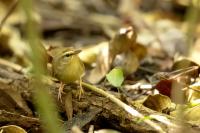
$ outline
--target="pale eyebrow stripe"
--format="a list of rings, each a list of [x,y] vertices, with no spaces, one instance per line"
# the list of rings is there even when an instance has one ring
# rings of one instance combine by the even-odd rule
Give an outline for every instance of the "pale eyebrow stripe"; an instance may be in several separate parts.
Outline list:
[[[66,52],[65,52],[61,55],[64,56],[69,55],[73,55],[74,51],[68,51]]]

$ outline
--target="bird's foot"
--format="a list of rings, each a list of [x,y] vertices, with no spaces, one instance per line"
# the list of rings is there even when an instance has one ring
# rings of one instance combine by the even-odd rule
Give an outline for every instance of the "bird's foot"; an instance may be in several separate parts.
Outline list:
[[[61,82],[61,84],[58,91],[58,101],[61,101],[62,103],[62,93],[65,93],[63,91],[65,84]]]
[[[81,86],[78,90],[78,92],[77,96],[80,101],[81,97],[84,93],[84,90]]]
[[[76,95],[80,101],[82,95],[84,94],[84,90],[82,86],[82,79],[80,77],[79,86],[79,87],[77,95]]]

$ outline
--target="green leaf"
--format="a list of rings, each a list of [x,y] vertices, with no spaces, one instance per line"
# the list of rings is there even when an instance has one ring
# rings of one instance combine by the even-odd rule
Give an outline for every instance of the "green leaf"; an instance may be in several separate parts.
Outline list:
[[[109,82],[109,83],[115,87],[121,87],[122,84],[124,80],[124,77],[123,72],[121,68],[115,68],[111,70],[106,76],[106,78]]]

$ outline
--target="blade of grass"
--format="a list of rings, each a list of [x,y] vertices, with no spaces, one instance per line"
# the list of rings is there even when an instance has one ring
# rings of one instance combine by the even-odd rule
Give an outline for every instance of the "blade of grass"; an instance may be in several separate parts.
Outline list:
[[[33,66],[34,72],[35,82],[33,82],[33,88],[35,93],[34,96],[36,104],[36,107],[40,115],[41,121],[42,119],[43,127],[45,128],[45,132],[52,133],[64,133],[64,131],[61,127],[58,120],[59,120],[58,115],[56,111],[55,105],[52,97],[50,96],[46,86],[40,81],[42,81],[41,79],[42,75],[45,75],[45,71],[43,55],[41,48],[42,47],[39,38],[39,34],[37,25],[34,23],[33,12],[33,4],[32,0],[20,0],[20,3],[25,15],[27,22],[26,28],[27,40],[32,52],[31,54],[31,58]]]

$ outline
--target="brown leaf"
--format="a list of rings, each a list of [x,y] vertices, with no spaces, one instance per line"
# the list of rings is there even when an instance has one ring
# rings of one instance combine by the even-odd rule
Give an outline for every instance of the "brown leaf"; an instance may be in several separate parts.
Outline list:
[[[144,101],[143,105],[151,109],[161,112],[166,109],[169,108],[170,108],[171,104],[171,101],[169,97],[159,94],[155,94],[157,95],[149,95],[147,99]]]
[[[98,57],[97,58],[96,67],[89,72],[90,73],[85,76],[86,80],[90,82],[91,83],[95,84],[101,81],[106,75],[110,68],[109,69],[108,60],[108,47],[104,49],[101,49],[101,50]]]
[[[180,59],[176,61],[175,61],[172,67],[172,70],[175,70],[173,71],[186,68],[194,66],[200,66],[198,64],[193,61],[186,58],[182,58],[184,59]]]
[[[72,97],[72,93],[73,92],[69,91],[65,94],[65,109],[68,120],[71,120],[73,116],[73,110]]]
[[[24,100],[21,96],[22,95],[18,93],[20,92],[14,90],[10,88],[11,89],[5,90],[1,90],[0,88],[0,109],[2,109],[12,112],[21,113],[27,115],[32,115],[32,111],[29,108]]]
[[[4,126],[0,127],[0,132],[3,133],[27,133],[25,130],[18,126],[14,125],[7,125],[9,126]]]
[[[128,51],[127,52],[116,56],[116,57],[113,63],[113,67],[120,67],[122,68],[124,73],[126,76],[134,72],[138,69],[139,65],[139,61],[137,57],[134,52],[133,52],[130,50]]]
[[[133,47],[134,47],[135,43],[136,43],[136,39],[137,35],[135,29],[132,27],[128,27],[126,28],[121,28],[118,32],[113,38],[110,42],[109,47],[109,64],[112,64],[113,60],[115,59],[116,55],[127,52],[129,50]]]

